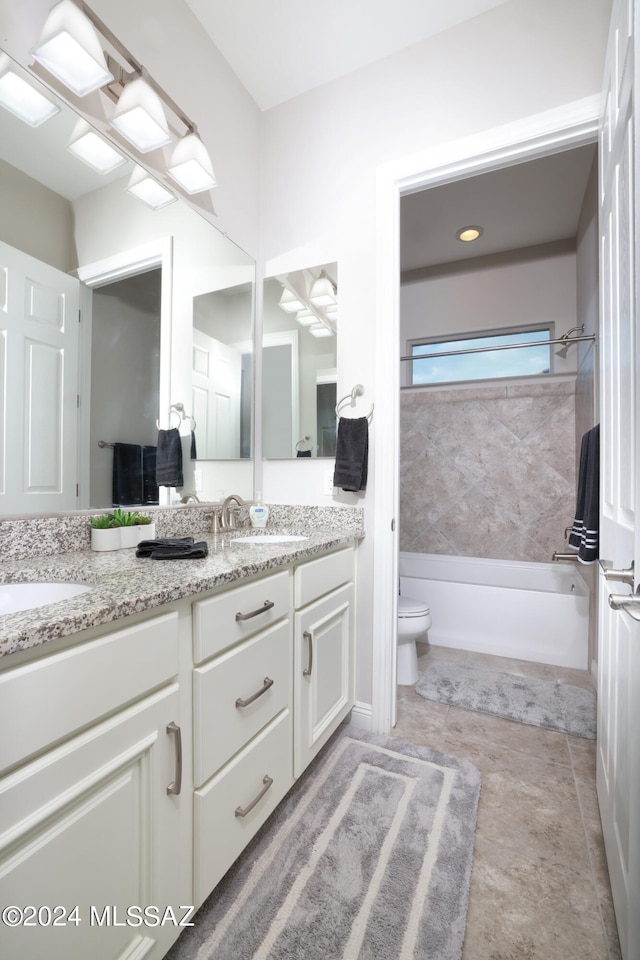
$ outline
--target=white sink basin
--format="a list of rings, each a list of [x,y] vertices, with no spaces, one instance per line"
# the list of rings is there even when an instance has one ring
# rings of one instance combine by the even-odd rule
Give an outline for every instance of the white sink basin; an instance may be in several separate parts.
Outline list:
[[[309,538],[303,535],[258,534],[232,538],[231,542],[235,542],[247,544],[265,544],[284,543],[305,540]]]
[[[0,584],[0,615],[23,611],[77,596],[92,589],[92,585],[82,583],[62,582],[30,582],[26,583],[10,583]]]

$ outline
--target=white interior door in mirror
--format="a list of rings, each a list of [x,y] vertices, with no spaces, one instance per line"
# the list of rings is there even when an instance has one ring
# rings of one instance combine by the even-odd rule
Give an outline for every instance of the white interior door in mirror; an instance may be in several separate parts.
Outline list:
[[[196,427],[197,457],[204,459],[234,459],[240,457],[240,416],[242,373],[242,355],[235,347],[227,345],[195,328],[193,333],[192,406]]]
[[[42,262],[0,242],[0,497],[0,513],[68,510],[76,508],[76,459],[79,319],[79,281]]]

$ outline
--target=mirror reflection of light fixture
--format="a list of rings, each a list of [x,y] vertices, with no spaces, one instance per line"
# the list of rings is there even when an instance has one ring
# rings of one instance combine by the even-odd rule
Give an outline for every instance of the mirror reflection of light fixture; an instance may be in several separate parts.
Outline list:
[[[337,292],[336,287],[323,269],[320,275],[312,284],[309,300],[314,306],[323,307],[336,304],[337,300],[336,294]]]
[[[333,331],[329,327],[322,323],[316,323],[308,328],[310,333],[315,337],[321,338],[324,337],[329,337],[334,335]]]
[[[26,81],[8,68],[0,77],[0,104],[21,120],[34,128],[38,126],[59,112],[59,107],[37,91]]]
[[[114,79],[108,68],[100,40],[91,22],[72,0],[60,0],[49,12],[37,44],[31,52],[34,58],[78,96],[83,96],[103,86]]]
[[[189,194],[199,193],[215,187],[217,183],[208,151],[194,130],[183,137],[174,148],[168,168],[169,175]]]
[[[162,102],[159,96],[142,76],[137,76],[126,84],[118,101],[111,123],[128,141],[142,153],[146,153],[165,145],[171,140],[167,121]]]
[[[456,233],[456,238],[461,241],[466,242],[471,242],[478,239],[483,233],[483,228],[476,225],[469,225],[459,229]]]
[[[558,339],[563,341],[567,341],[571,334],[572,333],[577,332],[584,333],[584,324],[574,327],[569,330]],[[563,359],[567,358],[569,348],[572,346],[572,342],[566,342],[556,352],[557,356]]]
[[[155,210],[159,209],[173,202],[177,199],[170,191],[166,189],[145,170],[141,167],[137,166],[130,179],[126,190],[141,200],[150,207]]]
[[[302,301],[293,291],[286,287],[285,286],[279,301],[279,306],[285,311],[289,313],[296,313],[305,309],[306,305]]]
[[[103,175],[112,171],[126,162],[124,157],[93,130],[89,126],[86,122],[80,121],[76,126],[67,149],[85,163],[99,173]]]
[[[318,316],[309,309],[304,309],[297,312],[296,317],[297,322],[303,326],[308,327],[318,322]]]

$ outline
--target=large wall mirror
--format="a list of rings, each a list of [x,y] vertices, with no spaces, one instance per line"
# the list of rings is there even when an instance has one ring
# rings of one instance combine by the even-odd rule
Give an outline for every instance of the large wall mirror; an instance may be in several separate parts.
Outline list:
[[[291,458],[335,458],[336,436],[337,325],[338,317],[337,263],[329,263],[268,278],[264,283],[263,310],[262,379],[263,456],[270,459]]]
[[[233,491],[249,499],[253,496],[253,361],[255,262],[181,196],[140,199],[141,190],[155,185],[120,144],[110,153],[115,168],[99,172],[83,160],[81,135],[96,132],[46,86],[0,51],[0,480],[0,516],[110,507],[114,501],[114,453],[126,445],[141,447],[146,464],[142,494],[128,489],[118,491],[123,504],[168,503],[191,491],[207,501]],[[176,490],[147,484],[159,428],[177,427],[182,437],[184,484]],[[3,101],[7,71],[48,103],[50,116],[34,126],[18,117]],[[101,136],[102,146],[117,146]]]

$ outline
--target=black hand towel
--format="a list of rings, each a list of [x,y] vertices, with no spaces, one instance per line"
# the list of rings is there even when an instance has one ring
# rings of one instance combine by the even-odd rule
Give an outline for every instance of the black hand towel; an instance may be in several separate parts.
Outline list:
[[[208,554],[208,546],[206,541],[194,542],[192,537],[182,538],[149,541],[144,541],[139,544],[135,556],[160,560],[183,559],[198,559],[205,558]]]
[[[309,448],[309,450],[298,450],[296,454],[297,458],[311,457],[312,456],[312,452]]]
[[[334,486],[339,487],[346,491],[358,491],[366,488],[368,464],[368,421],[367,417],[359,418],[352,418],[340,417],[338,423],[334,480]]]
[[[153,550],[160,547],[171,547],[182,548],[194,546],[194,538],[190,536],[175,538],[161,538],[139,541],[135,556],[142,557],[150,556]]]
[[[142,449],[141,445],[116,442],[114,446],[112,478],[112,506],[142,505]]]
[[[578,487],[575,518],[568,541],[569,545],[578,549],[578,559],[584,563],[594,563],[598,559],[599,551],[599,424],[589,431],[582,437],[578,481]]]
[[[195,432],[193,429],[191,432],[190,457],[191,460],[197,460],[197,452],[196,437]]]
[[[150,505],[159,503],[159,492],[156,480],[156,471],[157,449],[155,446],[147,445],[142,446],[142,461],[143,465],[142,472],[143,498],[143,503]]]
[[[180,435],[177,428],[172,428],[168,430],[159,430],[158,435],[156,466],[156,481],[159,486],[167,486],[174,487],[183,486],[182,447]]]

